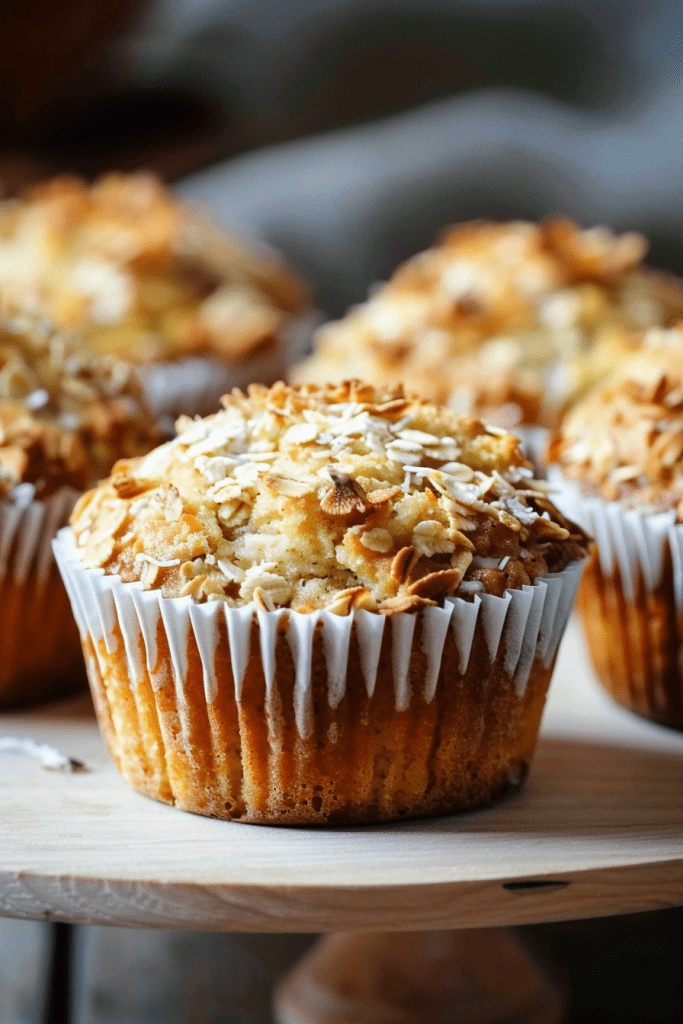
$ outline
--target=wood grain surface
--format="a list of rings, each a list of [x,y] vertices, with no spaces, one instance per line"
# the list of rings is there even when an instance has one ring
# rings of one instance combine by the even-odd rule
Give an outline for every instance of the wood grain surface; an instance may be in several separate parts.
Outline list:
[[[87,698],[0,716],[0,735],[31,736],[85,762],[90,771],[73,774],[46,771],[35,761],[19,754],[0,754],[0,914],[25,918],[196,930],[280,932],[356,929],[402,930],[529,923],[659,908],[683,903],[683,736],[635,718],[610,703],[593,681],[576,624],[572,621],[562,649],[544,721],[542,736],[526,790],[496,807],[455,817],[384,825],[322,830],[261,827],[200,818],[153,802],[131,791],[117,774],[104,749]]]

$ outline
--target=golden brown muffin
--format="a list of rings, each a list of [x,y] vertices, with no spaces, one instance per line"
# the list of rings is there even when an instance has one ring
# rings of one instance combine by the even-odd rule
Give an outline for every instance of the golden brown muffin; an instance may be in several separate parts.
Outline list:
[[[108,474],[117,458],[144,455],[162,438],[152,419],[136,374],[128,364],[109,356],[93,356],[75,337],[55,331],[44,322],[17,318],[0,324],[0,496],[7,497],[18,484],[30,484],[34,489],[33,498],[45,498],[64,485],[83,491]]]
[[[323,326],[318,332],[313,356],[293,370],[294,381],[356,377],[392,384],[402,381],[429,398],[511,429],[519,424],[556,424],[559,413],[568,403],[602,377],[638,344],[638,333],[651,326],[671,324],[683,315],[683,287],[680,282],[641,266],[648,243],[635,233],[615,237],[604,228],[580,229],[570,221],[558,218],[537,224],[472,222],[449,230],[438,245],[410,259],[364,303],[352,309],[342,320]]]
[[[256,248],[254,244],[220,232],[195,212],[178,203],[155,175],[118,173],[105,176],[92,185],[67,175],[36,187],[17,200],[0,204],[0,303],[8,314],[42,314],[60,329],[77,331],[95,353],[113,355],[144,367],[142,377],[153,405],[163,412],[173,411],[191,388],[197,406],[214,409],[222,386],[224,391],[249,373],[254,380],[260,373],[278,376],[283,370],[282,333],[309,304],[310,295],[304,283],[273,254]],[[191,358],[195,360],[179,379],[174,372],[174,365]],[[194,393],[198,373],[205,393]]]
[[[603,685],[619,703],[643,716],[683,729],[683,689],[681,631],[683,596],[683,338],[678,331],[652,332],[648,348],[628,362],[568,414],[550,446],[549,457],[563,473],[552,478],[562,489],[560,503],[597,537],[597,545],[588,562],[579,597],[579,605],[594,667]]]
[[[31,700],[67,689],[83,677],[82,658],[68,600],[51,554],[50,538],[66,522],[78,494],[108,473],[119,455],[140,456],[160,441],[160,435],[144,402],[141,389],[129,366],[109,357],[95,357],[81,350],[74,341],[43,326],[12,322],[0,330],[0,617],[1,621],[0,704]]]
[[[205,419],[178,421],[179,437],[139,460],[118,462],[110,479],[79,501],[72,518],[74,541],[62,540],[60,562],[75,597],[93,691],[110,751],[128,781],[143,792],[195,812],[255,822],[303,823],[380,820],[454,811],[485,803],[520,784],[528,768],[556,650],[585,550],[585,536],[557,512],[510,434],[402,394],[353,382],[322,388],[257,387],[225,397],[223,411]],[[103,636],[90,611],[93,601],[110,603],[115,593],[117,609],[110,636]]]
[[[463,415],[475,415],[484,421],[511,430],[519,427],[538,424],[542,417],[543,398],[538,379],[532,370],[520,369],[506,361],[502,352],[484,349],[480,354],[453,358],[449,365],[449,375],[454,387],[448,398],[448,407]]]

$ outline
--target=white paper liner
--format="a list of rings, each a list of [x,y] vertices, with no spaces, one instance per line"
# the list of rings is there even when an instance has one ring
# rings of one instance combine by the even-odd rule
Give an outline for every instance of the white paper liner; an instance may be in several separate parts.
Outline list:
[[[282,620],[286,622],[286,635],[295,663],[294,711],[299,734],[305,739],[312,730],[312,691],[311,670],[314,635],[320,624],[328,677],[328,702],[334,708],[343,699],[352,626],[355,622],[360,641],[361,667],[369,697],[374,691],[384,631],[391,630],[391,655],[397,711],[410,705],[410,666],[418,616],[406,612],[389,617],[361,610],[343,618],[326,610],[304,613],[281,610],[266,613],[252,604],[234,610],[219,602],[196,605],[191,598],[164,599],[158,590],[143,591],[140,583],[125,584],[100,569],[84,569],[77,555],[72,531],[66,528],[59,533],[53,545],[82,637],[89,637],[95,648],[102,639],[109,654],[115,653],[117,641],[113,630],[117,622],[123,636],[131,687],[135,691],[142,675],[138,642],[142,636],[148,670],[153,683],[157,657],[157,629],[161,619],[168,640],[179,710],[185,706],[183,687],[187,668],[186,654],[189,631],[193,631],[202,663],[206,702],[211,705],[217,696],[214,660],[221,617],[226,623],[237,702],[241,699],[242,685],[251,650],[253,621],[257,620],[260,652],[267,692],[271,694],[276,672],[275,650]],[[481,622],[492,662],[503,644],[504,666],[520,696],[524,693],[535,656],[539,656],[547,667],[553,660],[572,607],[584,564],[574,561],[564,571],[499,597],[485,594],[469,602],[459,598],[447,598],[444,607],[427,607],[422,610],[422,651],[427,659],[422,694],[427,703],[434,698],[448,628],[452,629],[459,656],[459,671],[467,669],[477,620]]]
[[[283,362],[281,353],[276,346],[273,350],[259,354],[238,363],[229,363],[214,357],[194,357],[171,362],[156,362],[141,366],[137,370],[150,410],[155,417],[207,414],[219,408],[220,398],[234,387],[244,388],[255,381],[269,384],[283,375]]]
[[[218,409],[221,397],[233,388],[246,389],[249,384],[256,382],[269,385],[285,376],[287,368],[303,356],[309,347],[313,331],[322,318],[317,312],[309,312],[293,319],[285,325],[275,343],[241,360],[233,362],[211,355],[189,357],[176,361],[161,361],[139,366],[137,372],[151,411],[155,417],[175,417],[183,413],[187,415],[208,414]]]
[[[601,570],[605,577],[612,576],[617,565],[625,597],[629,602],[634,603],[641,583],[647,594],[652,594],[661,583],[667,545],[670,549],[673,563],[674,593],[677,610],[683,612],[683,525],[675,523],[676,515],[674,510],[653,514],[644,512],[637,508],[625,509],[618,503],[584,495],[576,482],[567,480],[555,465],[548,470],[548,478],[553,488],[551,496],[555,504],[563,513],[583,527],[596,541]]]
[[[522,451],[525,456],[534,466],[541,479],[546,473],[546,452],[551,432],[546,427],[531,425],[520,425],[513,428],[511,432],[519,438]]]
[[[71,512],[80,492],[70,487],[62,487],[46,500],[25,500],[9,498],[0,501],[0,582],[8,578],[19,585],[24,584],[31,574],[35,574],[41,586],[48,580],[54,561],[51,543],[57,531],[67,523]]]

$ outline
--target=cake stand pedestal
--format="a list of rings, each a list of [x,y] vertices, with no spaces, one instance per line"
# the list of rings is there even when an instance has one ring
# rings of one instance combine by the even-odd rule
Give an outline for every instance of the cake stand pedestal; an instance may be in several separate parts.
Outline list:
[[[322,938],[276,989],[273,1009],[278,1024],[425,1024],[561,1024],[568,1008],[567,994],[557,980],[547,976],[531,952],[523,946],[511,929],[487,929],[373,933],[336,933]]]
[[[18,918],[207,931],[284,932],[398,932],[485,928],[649,910],[683,904],[683,735],[641,721],[611,703],[594,684],[576,623],[572,620],[563,644],[529,781],[523,792],[492,808],[448,818],[321,830],[247,826],[188,815],[135,794],[119,777],[105,750],[87,697],[0,716],[0,736],[29,736],[84,762],[87,771],[72,774],[48,771],[27,756],[0,754],[0,914]]]

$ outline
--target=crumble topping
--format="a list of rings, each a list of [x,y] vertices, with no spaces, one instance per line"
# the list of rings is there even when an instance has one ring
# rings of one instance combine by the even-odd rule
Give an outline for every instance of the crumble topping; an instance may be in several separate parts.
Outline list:
[[[550,443],[549,458],[559,464],[564,475],[579,482],[586,492],[599,494],[608,500],[620,500],[626,508],[638,506],[653,512],[675,507],[679,521],[683,521],[683,330],[649,332],[642,352],[633,357],[565,417],[561,427]]]
[[[403,383],[438,402],[509,428],[534,422],[556,425],[559,412],[638,347],[638,333],[652,326],[669,326],[683,315],[682,283],[641,266],[648,245],[643,237],[632,232],[617,237],[604,228],[581,229],[568,220],[557,218],[538,224],[474,222],[451,229],[437,246],[417,255],[398,268],[390,280],[340,320],[320,328],[313,355],[293,371],[294,381],[339,380],[352,376],[390,384]]]
[[[63,176],[33,188],[18,199],[0,203],[0,304],[7,314],[42,315],[63,330],[77,329],[92,349],[101,354],[114,354],[134,362],[172,359],[207,351],[237,361],[272,341],[286,324],[310,302],[305,285],[271,253],[259,252],[249,243],[220,232],[194,212],[178,203],[157,177],[147,173],[113,174],[104,176],[92,186],[78,178]]]
[[[74,339],[55,331],[45,324],[16,320],[0,324],[0,497],[21,497],[21,501],[47,497],[64,484],[83,491],[108,473],[119,456],[134,457],[148,452],[162,438],[146,407],[139,384],[129,365],[115,359],[84,352]]]
[[[109,480],[80,499],[72,518],[78,549],[85,567],[101,567],[128,582],[137,580],[169,597],[190,595],[195,601],[224,601],[233,607],[253,601],[264,611],[286,606],[301,612],[324,607],[343,615],[356,607],[391,614],[438,602],[448,595],[472,596],[480,590],[501,594],[509,587],[520,587],[585,555],[585,536],[554,508],[511,434],[405,395],[401,388],[379,390],[355,381],[324,387],[251,386],[247,395],[237,390],[224,398],[224,410],[204,419],[180,418],[177,438],[139,460],[118,462]]]

